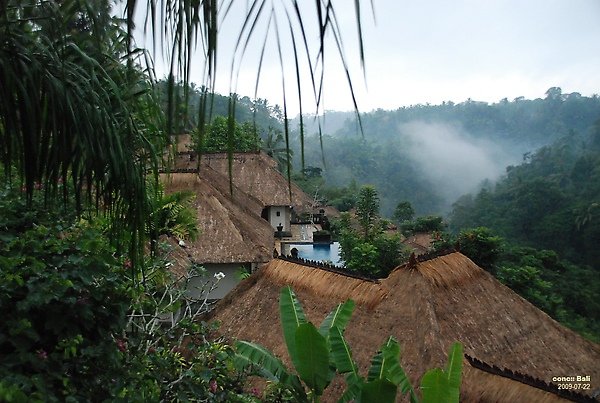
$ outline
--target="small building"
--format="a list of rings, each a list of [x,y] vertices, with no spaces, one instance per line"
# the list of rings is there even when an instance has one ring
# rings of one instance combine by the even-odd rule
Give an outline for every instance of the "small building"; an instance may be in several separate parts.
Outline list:
[[[278,205],[271,205],[263,208],[261,213],[261,217],[267,220],[271,225],[274,230],[291,233],[292,206],[288,205],[276,206]]]

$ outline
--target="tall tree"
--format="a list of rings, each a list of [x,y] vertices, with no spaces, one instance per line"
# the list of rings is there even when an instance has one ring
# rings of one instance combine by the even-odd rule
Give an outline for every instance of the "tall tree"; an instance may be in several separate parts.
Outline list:
[[[373,186],[368,185],[362,187],[360,190],[356,207],[357,215],[363,232],[364,240],[368,239],[371,232],[379,216],[379,197],[377,191]]]
[[[398,203],[394,211],[393,217],[399,224],[400,222],[413,220],[415,212],[410,202],[406,201],[403,201]]]

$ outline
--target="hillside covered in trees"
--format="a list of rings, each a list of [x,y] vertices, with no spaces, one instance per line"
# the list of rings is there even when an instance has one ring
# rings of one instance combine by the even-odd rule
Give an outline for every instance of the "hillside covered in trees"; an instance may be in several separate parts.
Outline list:
[[[454,203],[449,219],[451,229],[456,232],[475,227],[487,227],[505,240],[502,250],[498,255],[499,277],[512,288],[520,290],[522,295],[555,317],[572,326],[596,335],[600,334],[600,306],[596,300],[600,289],[600,193],[600,121],[584,136],[573,135],[562,138],[530,155],[519,166],[508,166],[506,175],[494,184],[489,184],[476,193],[464,195]]]
[[[440,214],[449,212],[454,201],[464,194],[478,190],[485,180],[495,180],[505,173],[505,168],[523,161],[539,148],[562,138],[568,138],[581,142],[589,135],[594,123],[600,116],[600,98],[582,96],[577,93],[563,94],[560,88],[549,88],[544,99],[527,100],[519,97],[511,102],[505,99],[495,104],[472,101],[456,104],[450,102],[439,105],[418,105],[390,111],[379,110],[361,114],[362,134],[354,113],[349,112],[343,124],[339,113],[324,115],[322,127],[330,131],[322,131],[322,147],[318,137],[318,128],[310,118],[305,119],[307,139],[305,143],[306,165],[321,168],[326,185],[339,187],[348,186],[354,180],[360,184],[372,184],[379,190],[383,214],[390,217],[397,203],[404,200],[409,201],[419,214]],[[295,141],[295,155],[299,155],[299,141]],[[299,169],[300,161],[297,157],[294,162]],[[297,120],[291,127],[298,128]]]
[[[552,249],[572,261],[587,264],[597,264],[600,260],[600,219],[600,121],[598,121],[588,136],[573,135],[563,138],[528,155],[520,165],[507,167],[507,174],[494,184],[489,184],[476,193],[464,195],[454,203],[449,222],[454,229],[478,226],[486,226],[494,229],[501,235],[523,245]]]

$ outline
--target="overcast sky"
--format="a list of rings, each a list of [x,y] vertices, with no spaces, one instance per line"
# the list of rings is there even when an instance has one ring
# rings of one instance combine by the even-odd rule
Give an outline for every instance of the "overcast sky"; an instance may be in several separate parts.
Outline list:
[[[443,101],[462,102],[469,98],[479,101],[496,102],[505,97],[511,100],[519,96],[530,98],[543,97],[548,87],[559,86],[566,92],[579,92],[584,95],[600,94],[600,0],[374,0],[375,22],[366,0],[363,25],[366,56],[366,72],[364,77],[358,56],[353,3],[349,0],[336,1],[338,16],[343,27],[345,49],[360,111],[368,111],[379,108],[390,109],[421,103],[439,104]],[[217,91],[225,95],[232,89],[240,94],[253,96],[260,40],[251,45],[241,69],[238,84],[230,86],[231,48],[235,42],[238,24],[235,13],[228,19],[227,29],[222,30]],[[328,110],[352,110],[352,102],[341,65],[329,57],[326,67],[326,82],[324,108]],[[282,88],[276,44],[273,39],[266,53],[258,96],[269,100],[271,104],[282,103]],[[292,116],[298,112],[292,55],[289,51],[283,55],[287,63],[287,77],[288,107]],[[306,86],[303,91],[305,112],[315,112],[310,87]],[[201,60],[197,58],[192,71],[192,81],[201,82]],[[330,56],[335,54],[334,42],[329,42]],[[242,9],[245,1],[238,1]],[[241,14],[246,10],[233,10]]]

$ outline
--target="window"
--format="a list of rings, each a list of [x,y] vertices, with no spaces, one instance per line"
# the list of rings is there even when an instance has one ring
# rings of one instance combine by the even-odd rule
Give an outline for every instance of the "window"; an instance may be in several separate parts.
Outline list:
[[[281,212],[279,211],[278,212],[277,210],[276,215],[278,218],[281,214]]]

